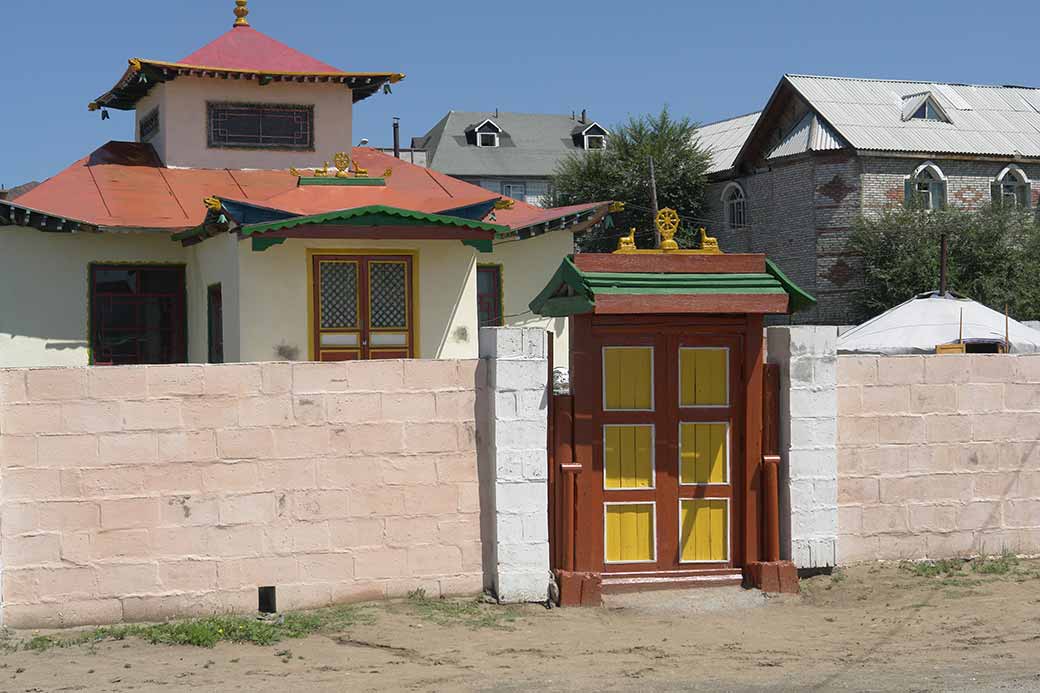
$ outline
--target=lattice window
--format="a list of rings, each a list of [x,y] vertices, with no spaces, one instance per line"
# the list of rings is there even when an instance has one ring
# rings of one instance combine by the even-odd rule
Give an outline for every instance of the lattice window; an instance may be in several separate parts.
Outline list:
[[[139,140],[142,142],[148,142],[159,132],[160,126],[160,117],[159,108],[156,107],[140,120],[139,126]]]
[[[306,150],[314,150],[314,106],[265,104],[209,103],[207,107],[208,113],[208,146],[212,148],[256,148]]]
[[[398,328],[403,329],[407,327],[407,273],[406,264],[402,262],[370,262],[369,269],[371,316],[371,328]]]
[[[341,262],[331,261],[320,263],[321,301],[321,328],[326,329],[349,328],[357,327],[358,266],[356,262]]]

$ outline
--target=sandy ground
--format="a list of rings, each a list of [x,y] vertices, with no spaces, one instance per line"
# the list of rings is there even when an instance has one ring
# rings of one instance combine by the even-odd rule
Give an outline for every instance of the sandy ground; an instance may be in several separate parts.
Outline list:
[[[827,691],[1040,691],[1040,562],[1021,562],[1010,575],[979,575],[967,568],[957,577],[922,577],[894,564],[855,566],[836,575],[804,579],[802,596],[765,599],[760,593],[734,590],[662,593],[623,598],[602,609],[546,609],[542,607],[481,607],[479,618],[456,618],[406,602],[365,606],[367,621],[344,632],[285,641],[273,646],[220,644],[214,649],[152,645],[137,640],[0,655],[0,691],[346,691],[420,690],[525,691],[601,690],[606,691],[747,691],[770,690]]]

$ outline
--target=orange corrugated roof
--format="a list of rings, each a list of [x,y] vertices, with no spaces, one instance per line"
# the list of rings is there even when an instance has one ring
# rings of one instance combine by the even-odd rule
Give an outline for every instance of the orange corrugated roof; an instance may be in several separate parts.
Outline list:
[[[417,166],[370,148],[354,148],[353,157],[374,178],[382,177],[387,168],[386,186],[299,185],[299,178],[283,170],[177,169],[163,167],[150,144],[110,142],[12,202],[55,217],[67,218],[103,228],[158,229],[172,232],[195,228],[204,222],[207,210],[202,200],[213,196],[303,215],[318,214],[372,205],[382,205],[427,213],[449,213],[462,208],[498,200],[500,195],[441,173]],[[599,206],[594,204],[547,210],[517,201],[511,209],[495,210],[495,223],[519,229]]]

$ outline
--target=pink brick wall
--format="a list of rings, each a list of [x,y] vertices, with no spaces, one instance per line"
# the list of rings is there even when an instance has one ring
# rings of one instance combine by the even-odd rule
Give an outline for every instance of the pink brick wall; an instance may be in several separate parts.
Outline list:
[[[474,411],[478,361],[379,361],[342,364],[256,364],[0,370],[0,496],[2,500],[2,604],[4,624],[17,628],[160,619],[201,613],[256,610],[258,585],[276,585],[279,610],[317,607],[340,601],[398,596],[421,586],[431,595],[480,592],[482,585]]]
[[[1040,355],[930,356],[894,357],[839,356],[838,368],[838,444],[839,560],[843,562],[878,559],[938,558],[1010,551],[1029,554],[1040,553]]]

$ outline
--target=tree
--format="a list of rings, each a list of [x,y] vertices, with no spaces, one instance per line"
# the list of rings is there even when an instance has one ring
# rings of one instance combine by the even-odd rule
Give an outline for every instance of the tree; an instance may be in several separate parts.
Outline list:
[[[552,207],[607,200],[625,202],[626,210],[613,215],[614,228],[591,231],[578,238],[577,245],[581,252],[609,252],[617,248],[617,239],[634,226],[637,230],[637,244],[643,247],[652,247],[653,232],[649,160],[653,157],[659,206],[675,208],[683,221],[676,239],[682,247],[698,247],[697,224],[689,219],[704,216],[704,199],[710,155],[696,140],[696,124],[687,118],[673,119],[666,106],[659,114],[633,117],[613,128],[606,148],[571,155],[560,163],[551,180],[550,195]]]
[[[851,241],[852,249],[863,257],[865,284],[856,297],[863,318],[873,316],[909,299],[916,294],[939,289],[940,238],[944,233],[948,239],[947,283],[948,289],[1002,312],[1006,304],[1011,315],[1020,320],[1040,319],[1040,225],[1033,211],[1016,207],[990,206],[977,211],[897,209],[887,210],[875,217],[862,217],[854,223]]]

